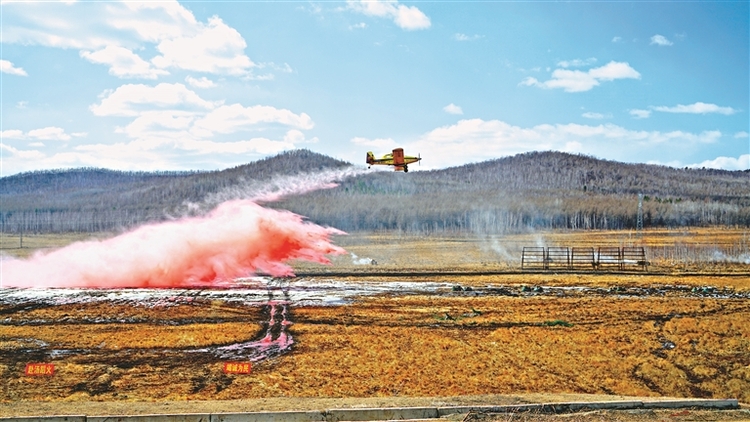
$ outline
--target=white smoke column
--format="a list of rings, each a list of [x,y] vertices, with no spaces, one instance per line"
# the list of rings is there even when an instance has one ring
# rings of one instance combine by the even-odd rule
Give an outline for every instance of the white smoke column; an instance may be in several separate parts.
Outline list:
[[[490,246],[491,250],[501,257],[502,260],[506,262],[514,262],[517,258],[510,254],[506,248],[504,244],[501,243],[499,239],[493,237],[490,241]]]

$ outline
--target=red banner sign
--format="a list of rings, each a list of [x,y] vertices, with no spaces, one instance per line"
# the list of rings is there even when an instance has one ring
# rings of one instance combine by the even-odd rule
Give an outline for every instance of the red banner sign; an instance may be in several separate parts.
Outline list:
[[[252,364],[248,362],[243,363],[241,362],[225,362],[223,366],[223,373],[240,374],[248,374],[251,372]]]
[[[25,375],[29,376],[48,375],[54,375],[55,368],[54,364],[42,363],[27,363],[25,370]]]

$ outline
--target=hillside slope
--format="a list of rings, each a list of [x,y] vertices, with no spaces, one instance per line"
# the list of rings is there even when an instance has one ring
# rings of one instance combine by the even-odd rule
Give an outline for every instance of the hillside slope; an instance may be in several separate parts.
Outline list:
[[[608,229],[636,228],[639,194],[643,194],[643,226],[750,225],[750,176],[748,172],[674,168],[642,164],[629,164],[558,152],[532,152],[509,157],[435,171],[409,173],[379,172],[347,180],[339,189],[311,193],[303,198],[291,198],[279,205],[309,217],[314,221],[351,231],[380,229],[425,232],[441,231],[483,233],[497,233],[535,228]]]
[[[583,229],[636,227],[638,193],[643,193],[644,226],[727,225],[750,226],[750,176],[749,172],[673,168],[641,164],[628,164],[557,152],[533,152],[479,163],[439,170],[404,173],[376,171],[346,180],[339,187],[289,198],[272,206],[286,208],[309,217],[312,221],[351,231],[380,229],[423,232],[446,231],[494,233],[540,227]],[[25,173],[0,179],[0,220],[3,232],[95,231],[120,229],[149,221],[163,220],[188,203],[200,202],[209,195],[233,186],[272,179],[276,176],[347,167],[351,164],[306,150],[295,150],[242,166],[215,172],[177,172],[139,173],[92,169]]]
[[[312,172],[327,169],[349,167],[348,163],[306,150],[294,150],[251,163],[219,171],[201,172],[126,172],[101,169],[80,169],[31,172],[0,178],[0,222],[2,232],[42,232],[114,230],[139,224],[145,222],[162,220],[175,213],[180,214],[186,203],[201,202],[207,195],[251,181],[269,180],[277,176]]]

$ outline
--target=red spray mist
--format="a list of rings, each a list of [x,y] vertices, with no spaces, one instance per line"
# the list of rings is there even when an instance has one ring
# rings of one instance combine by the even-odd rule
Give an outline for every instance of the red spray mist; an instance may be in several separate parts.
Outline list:
[[[47,253],[39,253],[27,260],[3,260],[1,278],[1,287],[99,287],[103,288],[152,287],[191,287],[228,284],[235,278],[254,274],[258,271],[275,276],[292,276],[292,270],[285,262],[297,259],[326,264],[331,263],[325,255],[346,253],[343,249],[330,243],[330,236],[342,232],[303,221],[302,217],[290,212],[264,208],[249,200],[232,200],[220,205],[204,217],[193,217],[171,222],[143,226],[125,234],[107,240],[81,242]]]

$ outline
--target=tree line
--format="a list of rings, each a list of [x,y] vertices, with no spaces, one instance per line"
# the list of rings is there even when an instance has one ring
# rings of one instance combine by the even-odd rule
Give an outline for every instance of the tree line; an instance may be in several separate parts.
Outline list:
[[[375,171],[345,180],[339,187],[292,197],[268,206],[287,209],[305,216],[311,221],[349,231],[392,230],[421,233],[502,233],[544,228],[592,229],[631,229],[637,226],[638,194],[643,194],[643,222],[645,227],[726,225],[750,227],[750,172],[701,169],[681,169],[645,164],[629,164],[558,152],[533,152],[446,169],[405,173]],[[169,172],[149,173],[86,169],[26,173],[0,179],[0,230],[5,233],[32,232],[89,232],[121,230],[148,222],[162,221],[181,215],[188,203],[200,201],[225,188],[270,180],[277,176],[347,167],[348,163],[306,150],[295,150],[242,166],[215,172]]]

